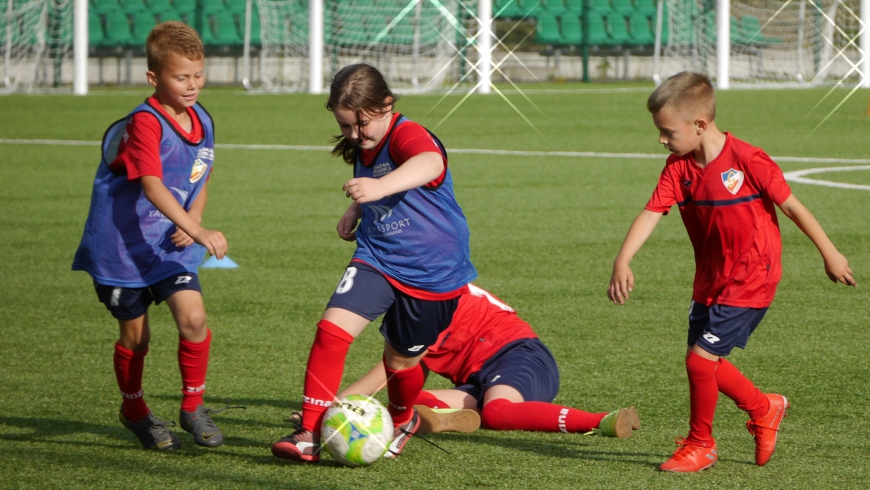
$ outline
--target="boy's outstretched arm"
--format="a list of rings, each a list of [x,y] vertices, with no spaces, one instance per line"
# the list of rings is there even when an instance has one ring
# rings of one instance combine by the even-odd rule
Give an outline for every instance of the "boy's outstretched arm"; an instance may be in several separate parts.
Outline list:
[[[416,155],[406,161],[397,168],[383,177],[377,179],[371,178],[353,178],[346,182],[342,189],[346,192],[346,196],[360,204],[379,200],[387,196],[426,185],[439,177],[445,168],[442,154],[434,152],[425,152]]]
[[[821,253],[824,263],[826,273],[833,282],[840,282],[846,285],[857,286],[846,258],[836,248],[812,214],[792,193],[779,207],[782,212],[797,225],[799,229],[807,235]]]
[[[139,179],[146,197],[162,214],[185,232],[196,242],[206,247],[209,253],[221,259],[225,256],[228,246],[224,235],[220,232],[203,228],[189,215],[165,186],[159,177],[146,175]]]
[[[629,266],[630,261],[654,230],[662,214],[644,209],[635,219],[629,229],[613,266],[613,270],[608,291],[608,298],[616,304],[624,304],[634,286],[634,278]]]

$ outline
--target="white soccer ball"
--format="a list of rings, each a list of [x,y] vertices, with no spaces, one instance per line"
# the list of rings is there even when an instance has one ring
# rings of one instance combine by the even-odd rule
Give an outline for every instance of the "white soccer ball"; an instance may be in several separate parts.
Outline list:
[[[387,409],[376,399],[362,395],[349,395],[333,403],[324,416],[322,431],[322,440],[332,457],[341,464],[352,467],[367,466],[381,459],[392,441],[394,429],[391,417]]]

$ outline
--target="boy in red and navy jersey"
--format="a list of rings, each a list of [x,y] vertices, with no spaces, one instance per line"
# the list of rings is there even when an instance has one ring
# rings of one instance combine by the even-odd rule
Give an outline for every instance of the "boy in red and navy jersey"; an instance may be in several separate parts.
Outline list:
[[[559,389],[559,369],[551,353],[540,340],[530,325],[520,318],[512,308],[486,290],[469,283],[467,293],[462,295],[451,322],[429,349],[421,362],[425,368],[450,380],[456,388],[422,391],[413,404],[422,417],[421,432],[455,431],[468,432],[478,429],[482,418],[484,427],[491,430],[518,430],[551,432],[584,433],[595,430],[607,436],[626,438],[641,426],[636,409],[631,407],[609,412],[592,413],[552,403]],[[366,375],[343,390],[338,397],[354,394],[372,395],[386,386],[387,376],[382,362],[375,365]]]
[[[678,438],[679,449],[659,469],[676,472],[695,472],[711,467],[718,459],[718,451],[711,433],[718,393],[722,392],[750,415],[747,426],[756,443],[755,457],[757,465],[766,465],[775,449],[778,429],[790,403],[780,394],[764,394],[725,358],[735,346],[743,348],[768,309],[781,276],[781,240],[776,213],[776,206],[813,241],[824,259],[826,273],[832,281],[856,286],[846,258],[839,253],[811,213],[793,195],[779,167],[763,151],[718,130],[715,124],[715,95],[709,78],[699,74],[683,72],[668,79],[650,95],[647,106],[660,133],[659,140],[671,153],[651,199],[630,227],[614,265],[607,296],[615,303],[624,304],[635,283],[628,263],[655,228],[661,216],[677,204],[694,249],[696,268],[690,313],[686,365],[690,388],[690,430],[687,438]]]

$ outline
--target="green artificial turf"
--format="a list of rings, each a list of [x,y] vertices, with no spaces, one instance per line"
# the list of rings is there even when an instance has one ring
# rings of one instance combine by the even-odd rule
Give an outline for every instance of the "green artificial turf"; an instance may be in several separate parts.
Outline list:
[[[340,468],[327,456],[320,465],[301,466],[272,458],[268,446],[292,430],[286,418],[300,407],[305,363],[318,319],[354,248],[337,237],[335,227],[348,202],[340,188],[352,169],[321,150],[229,148],[220,144],[326,146],[338,129],[321,96],[303,94],[253,95],[234,90],[207,88],[200,99],[215,118],[218,144],[204,225],[225,232],[237,270],[200,270],[213,341],[206,399],[210,405],[240,404],[248,407],[214,416],[227,441],[220,449],[199,448],[179,429],[184,447],[173,455],[143,451],[116,419],[120,398],[112,371],[112,349],[118,325],[98,301],[87,273],[69,271],[82,232],[103,131],[147,96],[148,92],[98,91],[86,97],[11,95],[0,99],[0,337],[0,488],[863,488],[870,479],[868,464],[867,273],[870,263],[870,191],[793,183],[793,192],[811,210],[849,261],[860,285],[857,290],[830,283],[814,245],[782,214],[784,276],[770,311],[744,351],[736,350],[730,359],[763,390],[784,393],[795,405],[783,425],[777,452],[767,467],[756,467],[743,413],[722,397],[714,425],[721,460],[713,469],[694,475],[663,474],[655,470],[673,451],[672,439],[687,432],[688,392],[683,357],[693,269],[692,250],[677,212],[665,218],[632,263],[637,285],[627,306],[616,307],[605,299],[611,266],[629,224],[648,199],[666,157],[644,103],[653,86],[631,85],[620,91],[615,85],[560,85],[555,91],[529,85],[528,100],[513,91],[506,94],[516,110],[497,94],[470,97],[445,119],[462,95],[406,95],[397,109],[434,130],[448,148],[457,196],[472,230],[472,258],[480,274],[476,283],[501,297],[534,327],[559,362],[562,388],[555,402],[595,412],[637,405],[644,427],[628,441],[576,434],[479,431],[471,434],[437,434],[429,437],[450,454],[413,439],[401,458],[361,469]],[[867,91],[858,91],[819,128],[812,131],[849,91],[840,89],[813,111],[828,89],[805,90],[735,90],[718,93],[717,125],[777,157],[865,159],[870,118],[866,116]],[[152,341],[145,368],[144,388],[148,404],[159,418],[176,419],[180,396],[175,327],[165,306],[151,308]],[[383,342],[373,325],[350,348],[344,383],[364,373],[379,357]],[[870,186],[867,169],[813,174],[816,179]],[[840,162],[782,162],[784,171],[848,165]],[[584,156],[540,152],[660,154],[661,158]],[[11,143],[12,139],[86,142],[78,145]],[[535,152],[516,154],[471,153],[469,149]],[[432,378],[429,387],[447,387],[446,381]]]

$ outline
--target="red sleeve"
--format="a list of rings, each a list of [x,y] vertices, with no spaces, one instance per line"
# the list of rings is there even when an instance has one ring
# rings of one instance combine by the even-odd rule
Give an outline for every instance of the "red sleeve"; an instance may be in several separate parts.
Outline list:
[[[418,124],[411,121],[407,121],[394,129],[393,134],[390,139],[390,146],[389,151],[396,164],[400,165],[416,155],[427,152],[433,152],[440,153],[440,149],[433,138],[425,128]],[[423,187],[438,187],[443,181],[446,175],[447,169],[447,159],[442,155],[442,159],[444,163],[444,168],[441,174],[438,178],[427,184]]]
[[[752,156],[751,162],[749,166],[749,176],[754,186],[773,200],[775,204],[780,205],[791,195],[791,190],[787,182],[781,169],[763,150],[757,149]]]
[[[657,185],[650,199],[644,208],[653,212],[667,214],[671,207],[678,203],[677,188],[675,184],[679,179],[676,162],[669,159],[661,174]]]
[[[128,180],[135,180],[146,175],[155,176],[162,179],[162,163],[160,157],[160,142],[162,135],[161,124],[153,114],[145,112],[140,112],[133,115],[126,128],[124,136],[119,146],[118,155],[112,163],[111,167],[122,172],[126,172]]]

